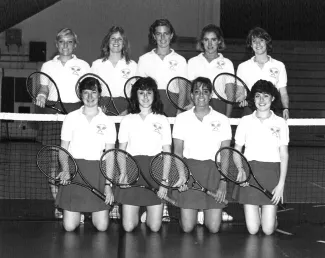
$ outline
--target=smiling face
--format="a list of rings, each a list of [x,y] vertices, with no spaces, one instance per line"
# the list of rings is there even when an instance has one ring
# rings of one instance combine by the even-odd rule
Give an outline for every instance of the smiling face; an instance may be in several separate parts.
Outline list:
[[[217,53],[218,49],[219,42],[220,42],[215,33],[213,32],[207,32],[204,36],[202,42],[204,50],[205,53],[209,54],[213,54]]]
[[[98,102],[99,100],[100,94],[97,89],[90,90],[92,89],[86,89],[82,91],[82,96],[81,94],[82,100],[83,102],[85,107],[96,107],[98,106]]]
[[[191,94],[192,99],[194,103],[195,107],[209,107],[209,103],[211,99],[212,95],[213,94],[209,91],[208,87],[201,83],[197,83]]]
[[[110,53],[121,53],[123,48],[123,38],[120,32],[115,32],[117,33],[112,34],[109,40],[109,47]]]
[[[56,46],[60,55],[60,56],[64,56],[71,57],[77,45],[73,36],[71,35],[65,35],[67,36],[63,36],[56,42]]]
[[[256,37],[251,39],[253,40],[252,41],[251,46],[256,56],[257,55],[267,54],[267,45],[265,39],[260,38]]]
[[[156,26],[155,32],[153,36],[157,43],[157,48],[169,48],[171,43],[171,41],[173,37],[173,35],[170,30],[167,26],[158,26],[157,28]]]
[[[256,92],[254,98],[254,102],[256,107],[258,111],[262,112],[265,111],[269,111],[271,107],[272,103],[274,99],[274,98],[271,94],[267,93],[264,93]]]
[[[154,100],[154,92],[151,90],[140,90],[140,88],[137,92],[137,94],[139,105],[140,111],[143,108],[151,108],[152,104]]]

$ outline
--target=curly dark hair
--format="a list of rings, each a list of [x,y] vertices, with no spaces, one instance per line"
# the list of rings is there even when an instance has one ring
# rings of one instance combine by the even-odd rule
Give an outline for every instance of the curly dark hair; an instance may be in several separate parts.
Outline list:
[[[249,94],[247,99],[248,99],[249,106],[253,109],[256,110],[255,101],[254,103],[255,94],[258,93],[266,93],[274,97],[274,100],[272,101],[271,108],[274,111],[279,110],[281,102],[281,99],[280,94],[278,90],[273,84],[272,82],[264,80],[258,80],[253,86],[250,93]]]
[[[218,51],[224,50],[226,47],[224,40],[223,32],[222,32],[221,28],[213,24],[208,24],[203,28],[197,41],[197,47],[196,45],[197,50],[202,51],[204,51],[204,45],[202,41],[206,33],[215,33],[216,36],[220,43],[218,43]]]
[[[151,107],[154,114],[159,114],[164,115],[163,108],[163,104],[160,98],[160,97],[156,81],[153,78],[149,77],[145,77],[138,80],[137,80],[135,84],[132,86],[130,100],[128,107],[128,113],[136,114],[141,112],[139,105],[139,102],[137,92],[139,90],[152,90],[154,95],[154,97],[153,102]]]
[[[171,43],[174,43],[176,40],[176,32],[169,20],[165,19],[157,19],[149,28],[149,32],[148,36],[149,42],[150,44],[156,46],[157,44],[157,43],[154,37],[156,30],[157,27],[161,26],[165,26],[169,28],[171,34],[173,34],[173,39],[172,37]]]
[[[103,60],[103,62],[107,60],[109,58],[110,52],[109,45],[111,36],[114,34],[119,32],[121,35],[123,39],[122,57],[124,57],[126,61],[127,64],[131,61],[130,56],[130,48],[128,39],[123,28],[119,26],[112,26],[109,30],[107,34],[104,38],[101,45],[101,56],[100,56]]]
[[[209,79],[205,77],[198,77],[192,81],[191,86],[191,92],[192,94],[197,87],[201,87],[201,85],[206,87],[209,91],[211,93],[212,93],[213,87],[211,82],[210,79]]]
[[[246,39],[246,47],[249,51],[253,52],[253,50],[251,46],[252,44],[253,39],[258,38],[266,40],[267,52],[268,53],[272,52],[272,39],[270,35],[263,29],[259,27],[256,27],[250,30]]]

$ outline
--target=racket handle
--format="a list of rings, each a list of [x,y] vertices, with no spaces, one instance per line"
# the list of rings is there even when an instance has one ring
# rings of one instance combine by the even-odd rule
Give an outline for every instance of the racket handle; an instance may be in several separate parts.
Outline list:
[[[96,189],[91,189],[92,192],[97,196],[104,201],[106,200],[106,198],[101,192]]]
[[[210,196],[215,199],[216,195],[216,194],[210,191],[205,192]],[[222,203],[226,205],[228,205],[228,200],[225,199]]]
[[[167,196],[163,198],[164,200],[168,202],[174,206],[177,206],[177,202],[173,199],[172,199]]]

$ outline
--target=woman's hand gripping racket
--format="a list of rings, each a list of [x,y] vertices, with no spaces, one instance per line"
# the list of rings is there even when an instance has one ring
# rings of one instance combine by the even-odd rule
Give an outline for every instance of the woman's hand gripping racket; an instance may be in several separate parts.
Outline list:
[[[130,154],[123,150],[119,149],[112,149],[107,151],[101,156],[100,161],[100,169],[104,177],[108,180],[113,184],[120,187],[120,188],[137,187],[145,188],[152,191],[157,194],[159,189],[155,189],[146,178],[142,175],[143,179],[144,179],[148,186],[136,184],[139,179],[140,174],[142,173],[136,161]],[[176,201],[172,199],[167,196],[166,195],[163,199],[175,206],[177,205]]]
[[[229,73],[219,73],[215,78],[213,82],[213,89],[214,93],[218,96],[218,98],[228,104],[234,105],[238,105],[246,99],[250,91],[246,85],[240,78],[233,74]]]
[[[35,72],[30,74],[26,80],[26,86],[27,90],[33,101],[37,106],[50,108],[57,111],[62,114],[68,114],[61,100],[60,94],[56,84],[54,80],[50,76],[45,73],[41,72]],[[57,107],[58,102],[61,108]]]
[[[217,195],[217,194],[207,189],[200,184],[194,177],[186,163],[178,156],[172,153],[165,152],[161,152],[155,156],[151,162],[150,173],[155,182],[160,185],[168,188],[177,189],[182,186],[191,184],[189,189],[196,190],[203,192],[207,194],[213,198],[218,202],[222,202],[227,205],[229,201],[225,200],[221,200]],[[192,183],[190,184],[190,178],[192,178]]]
[[[76,93],[80,100],[82,100],[79,90],[79,86],[82,80],[88,77],[91,77],[97,79],[100,83],[102,90],[98,105],[106,115],[110,115],[117,116],[120,114],[114,102],[111,92],[107,83],[99,76],[95,74],[91,73],[86,73],[78,79],[75,88]]]
[[[77,165],[74,159],[70,153],[65,149],[59,146],[52,145],[48,145],[43,147],[37,154],[37,165],[39,169],[49,180],[49,184],[60,185],[73,184],[84,187],[92,192],[97,196],[108,204],[105,195],[103,194],[97,189],[90,185],[91,184],[87,181],[79,170]],[[81,183],[75,180],[78,173],[80,177],[84,183]]]
[[[273,199],[273,194],[268,190],[263,187],[258,181],[253,173],[249,163],[243,154],[239,151],[233,148],[229,147],[225,147],[220,149],[216,154],[215,159],[216,164],[219,171],[225,178],[234,183],[241,186],[248,186],[253,187],[263,193],[271,200]],[[279,202],[277,205],[282,209],[285,210],[286,208]],[[252,184],[251,178],[253,178],[256,184]]]
[[[124,86],[124,95],[127,101],[130,103],[130,99],[132,87],[136,81],[140,79],[141,78],[143,77],[140,76],[134,76],[130,78],[126,81],[126,82]]]
[[[167,97],[175,108],[182,112],[188,110],[193,107],[193,103],[191,99],[191,81],[185,78],[181,77],[173,77],[168,83],[166,90]]]

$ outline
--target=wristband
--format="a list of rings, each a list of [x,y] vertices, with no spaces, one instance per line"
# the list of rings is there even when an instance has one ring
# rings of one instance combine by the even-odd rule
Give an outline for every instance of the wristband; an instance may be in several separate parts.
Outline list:
[[[105,186],[109,186],[112,187],[112,183],[105,183]]]

